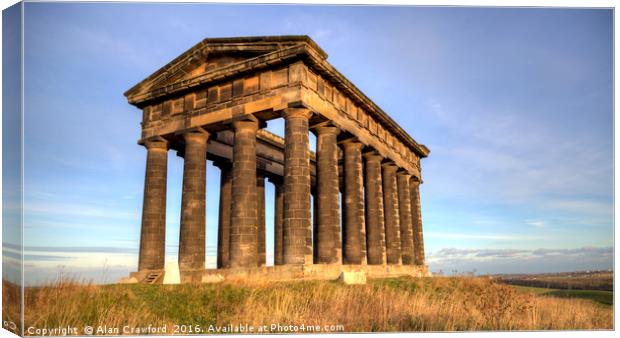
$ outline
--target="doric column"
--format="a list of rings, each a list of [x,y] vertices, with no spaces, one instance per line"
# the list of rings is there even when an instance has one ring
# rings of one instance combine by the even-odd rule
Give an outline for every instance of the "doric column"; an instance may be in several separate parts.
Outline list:
[[[405,172],[399,172],[397,175],[398,193],[399,205],[400,227],[401,250],[402,262],[403,264],[410,265],[414,264],[413,242],[412,223],[411,205],[410,198],[410,189],[409,182],[411,175]]]
[[[390,163],[387,163],[382,166],[383,177],[384,207],[385,216],[386,250],[387,264],[401,264],[400,245],[400,224],[399,213],[398,194],[396,176],[396,172],[398,167]]]
[[[258,259],[257,266],[262,266],[266,265],[266,254],[265,231],[265,223],[266,219],[265,214],[265,179],[263,175],[257,175],[257,251]]]
[[[424,265],[425,263],[424,245],[423,234],[421,211],[420,196],[419,187],[420,181],[413,176],[410,182],[411,199],[412,217],[413,228],[415,264],[418,265]]]
[[[339,133],[339,129],[332,126],[324,126],[315,128],[317,136],[317,147],[316,151],[317,161],[317,185],[315,198],[317,199],[317,211],[318,219],[316,237],[316,246],[314,249],[316,253],[316,259],[314,263],[333,263],[340,262],[341,255],[340,226],[340,218],[338,156],[337,136]]]
[[[309,131],[308,127],[310,110],[302,108],[290,108],[283,111],[285,122],[285,153],[284,176],[284,209],[283,230],[284,264],[303,264],[312,262],[312,249],[310,203],[310,176],[309,153]]]
[[[227,160],[223,160],[219,161],[215,161],[214,165],[220,168],[220,195],[219,206],[218,229],[217,258],[217,268],[225,268],[229,267],[230,234],[231,220],[232,187],[232,164]]]
[[[205,217],[206,209],[206,161],[208,133],[201,129],[197,129],[185,133],[183,136],[185,143],[184,156],[184,164],[182,194],[181,216],[178,263],[181,271],[188,270],[201,269],[205,269],[205,247],[206,221]]]
[[[233,122],[235,134],[233,152],[232,185],[232,208],[230,242],[230,267],[251,267],[257,265],[257,214],[256,163],[256,135],[258,128],[258,122],[245,120]]]
[[[343,210],[344,216],[343,243],[344,253],[343,258],[344,264],[363,264],[365,261],[365,243],[366,239],[364,238],[365,228],[363,177],[362,155],[361,151],[363,144],[359,142],[347,142],[342,145],[344,154],[344,196],[343,194],[344,206]]]
[[[138,270],[163,270],[165,261],[165,238],[166,216],[167,157],[168,149],[168,142],[164,139],[159,137],[154,139],[146,141],[144,145],[147,149],[147,157],[144,190],[142,218],[140,241]]]
[[[379,265],[385,263],[385,239],[382,183],[381,166],[382,157],[375,152],[364,154],[366,165],[365,189],[366,201],[366,223],[367,245],[367,263],[370,265]]]
[[[284,264],[283,253],[283,225],[284,203],[284,198],[283,187],[281,179],[276,179],[270,178],[270,180],[274,185],[275,190],[274,211],[274,265],[280,265]]]

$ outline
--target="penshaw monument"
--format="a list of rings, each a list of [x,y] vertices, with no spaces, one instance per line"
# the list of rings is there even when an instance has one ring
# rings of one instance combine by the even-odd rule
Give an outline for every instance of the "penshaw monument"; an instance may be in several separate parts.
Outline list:
[[[422,182],[420,159],[428,156],[429,149],[416,141],[352,83],[327,62],[327,54],[308,36],[271,36],[265,37],[213,38],[205,39],[127,91],[127,101],[143,111],[141,138],[138,143],[146,147],[147,155],[138,270],[130,275],[140,283],[162,283],[165,272],[166,187],[168,152],[173,149],[184,160],[178,260],[181,283],[194,283],[247,278],[271,280],[310,279],[334,279],[350,273],[373,277],[396,276],[429,276],[425,263],[419,187]],[[221,170],[216,269],[206,269],[206,167],[208,159]],[[265,179],[275,186],[274,221],[274,266],[266,266]],[[268,120],[284,118],[286,135],[282,138],[263,129]],[[309,150],[309,132],[316,134],[316,151]]]

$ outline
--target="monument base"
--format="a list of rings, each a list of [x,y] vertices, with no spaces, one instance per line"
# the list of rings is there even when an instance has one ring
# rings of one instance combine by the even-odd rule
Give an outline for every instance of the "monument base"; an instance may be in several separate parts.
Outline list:
[[[283,265],[248,268],[211,269],[202,271],[197,274],[193,272],[182,273],[182,282],[196,283],[197,282],[208,282],[213,275],[221,275],[225,281],[282,281],[305,280],[338,280],[342,273],[359,273],[363,272],[367,278],[381,278],[407,276],[418,277],[430,276],[427,266],[398,265],[353,265],[331,264],[310,264],[308,265]]]
[[[357,276],[361,280],[361,273],[367,278],[383,278],[407,276],[416,277],[431,277],[427,266],[405,265],[353,265],[331,264],[310,264],[308,265],[285,265],[244,268],[209,269],[180,271],[180,283],[215,283],[227,281],[258,282],[306,280],[339,280],[343,274],[349,276]],[[156,272],[134,272],[130,276],[136,278],[141,283],[151,283],[156,284],[164,282],[163,271],[161,271],[161,278],[154,282],[153,277]]]

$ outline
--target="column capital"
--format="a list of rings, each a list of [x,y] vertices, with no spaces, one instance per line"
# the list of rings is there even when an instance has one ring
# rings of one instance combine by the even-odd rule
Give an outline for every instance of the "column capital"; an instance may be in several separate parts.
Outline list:
[[[362,149],[364,146],[364,144],[357,140],[351,139],[349,139],[343,142],[339,142],[340,146],[341,144],[343,148],[348,149]]]
[[[376,151],[373,151],[363,154],[364,159],[365,158],[367,162],[379,162],[379,163],[385,158]]]
[[[211,134],[204,129],[200,127],[194,127],[196,128],[191,128],[183,131],[179,133],[182,134],[183,138],[186,143],[191,142],[198,142],[202,143],[207,141]]]
[[[383,169],[388,171],[396,173],[396,172],[399,168],[396,164],[391,161],[384,163],[381,165]]]
[[[237,131],[247,131],[256,132],[258,129],[258,125],[259,125],[258,121],[252,120],[237,120],[232,122],[233,127],[237,133]]]
[[[401,170],[397,171],[397,176],[399,176],[403,177],[408,180],[409,180],[412,175],[408,172],[405,170]]]
[[[310,109],[304,108],[286,108],[282,110],[282,116],[285,118],[302,118],[309,119],[312,113]]]
[[[325,126],[320,126],[313,128],[316,131],[317,135],[323,135],[328,134],[337,135],[340,133],[340,129],[337,127],[330,125],[323,125]]]
[[[413,175],[411,175],[410,182],[411,185],[414,186],[412,185],[418,186],[421,182],[419,178]]]
[[[155,136],[139,141],[138,143],[144,146],[149,150],[161,150],[168,151],[170,146],[169,142],[164,138],[160,136]]]

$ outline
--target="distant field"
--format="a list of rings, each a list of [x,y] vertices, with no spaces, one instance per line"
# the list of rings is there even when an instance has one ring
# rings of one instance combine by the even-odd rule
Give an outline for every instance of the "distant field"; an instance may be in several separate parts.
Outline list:
[[[494,277],[500,279],[507,284],[556,289],[585,290],[590,290],[613,291],[613,272],[609,271],[585,271],[581,272],[550,273],[540,274],[522,274],[500,275]]]
[[[564,298],[576,298],[589,299],[602,304],[609,305],[613,305],[613,291],[589,290],[579,290],[557,289],[522,286],[516,285],[512,286],[521,292],[531,293],[544,296],[550,296]]]
[[[92,332],[96,334],[124,334],[123,329],[149,326],[168,328],[167,333],[218,333],[210,329],[235,327],[242,325],[267,328],[266,333],[343,331],[351,332],[510,330],[613,329],[613,307],[599,305],[589,300],[573,298],[568,299],[538,295],[543,292],[534,288],[528,293],[490,278],[434,277],[372,280],[365,285],[347,285],[337,282],[322,281],[266,283],[179,285],[84,285],[69,281],[25,290],[25,327],[60,327],[73,326],[81,329],[88,326],[105,328],[105,332]],[[300,331],[300,327],[310,328],[314,331]],[[9,290],[5,287],[3,291],[5,296]]]

